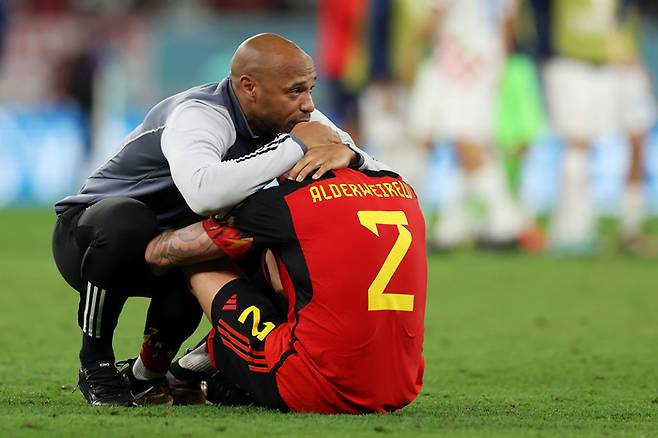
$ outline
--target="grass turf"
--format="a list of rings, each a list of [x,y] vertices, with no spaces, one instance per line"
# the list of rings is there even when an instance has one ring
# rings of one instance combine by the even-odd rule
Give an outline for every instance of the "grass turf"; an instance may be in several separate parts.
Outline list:
[[[54,218],[50,212],[22,210],[0,211],[0,339],[3,353],[0,357],[0,436],[199,436],[209,433],[232,436],[283,436],[316,434],[323,436],[393,436],[397,435],[502,436],[654,436],[658,429],[658,298],[656,263],[608,254],[598,258],[578,259],[463,253],[431,257],[425,341],[426,372],[424,390],[415,402],[400,412],[391,415],[333,416],[282,414],[254,408],[221,408],[210,406],[123,409],[89,407],[78,392],[72,392],[76,382],[77,356],[80,335],[75,320],[77,296],[59,277],[50,256],[50,235]],[[138,350],[147,300],[131,298],[123,314],[115,340],[117,358],[132,357]]]

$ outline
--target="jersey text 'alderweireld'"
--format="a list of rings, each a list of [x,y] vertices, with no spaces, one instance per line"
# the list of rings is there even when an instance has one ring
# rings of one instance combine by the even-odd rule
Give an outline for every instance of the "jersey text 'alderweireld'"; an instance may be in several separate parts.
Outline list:
[[[341,183],[337,184],[331,183],[322,183],[310,186],[308,190],[313,203],[326,201],[334,199],[354,197],[364,197],[371,196],[381,198],[404,198],[411,199],[416,196],[409,185],[401,181],[393,181],[374,184],[349,184]]]

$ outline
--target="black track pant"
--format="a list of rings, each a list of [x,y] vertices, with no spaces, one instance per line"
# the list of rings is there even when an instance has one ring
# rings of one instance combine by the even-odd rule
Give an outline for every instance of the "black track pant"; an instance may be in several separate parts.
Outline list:
[[[200,320],[202,312],[194,296],[189,292],[182,272],[176,269],[161,277],[151,275],[143,256],[148,243],[158,232],[158,225],[154,214],[148,206],[134,199],[117,197],[103,200],[87,208],[74,206],[58,217],[53,236],[53,253],[56,264],[62,276],[80,295],[78,310],[78,324],[84,333],[81,360],[114,359],[111,347],[111,340],[124,304],[128,296],[143,296],[152,298],[148,312],[145,332],[153,342],[164,342],[168,348],[176,350],[185,339],[194,332]]]

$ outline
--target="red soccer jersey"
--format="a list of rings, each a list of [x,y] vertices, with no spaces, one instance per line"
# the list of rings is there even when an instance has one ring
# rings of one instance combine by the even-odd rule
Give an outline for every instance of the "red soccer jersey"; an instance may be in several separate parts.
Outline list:
[[[240,207],[220,226],[206,225],[209,234],[218,245],[234,256],[244,248],[235,243],[251,237],[256,246],[271,248],[277,257],[284,288],[289,300],[288,324],[283,324],[268,335],[265,349],[268,360],[277,373],[276,378],[282,399],[294,411],[345,412],[391,411],[409,404],[420,391],[424,366],[422,352],[427,273],[424,220],[413,190],[396,175],[388,172],[362,172],[344,169],[315,182],[289,183],[257,194]],[[240,231],[239,239],[225,228],[229,225]]]

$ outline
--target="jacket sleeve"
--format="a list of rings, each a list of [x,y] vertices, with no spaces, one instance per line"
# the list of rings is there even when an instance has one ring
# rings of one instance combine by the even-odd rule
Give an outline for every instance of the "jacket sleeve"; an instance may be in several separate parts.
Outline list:
[[[222,161],[236,138],[235,128],[226,109],[222,107],[216,107],[200,101],[188,101],[176,108],[167,121],[161,140],[161,148],[169,164],[173,181],[190,208],[199,215],[206,216],[223,212],[240,202],[291,168],[304,155],[305,147],[288,134],[279,135],[274,140],[248,155],[236,159]]]

